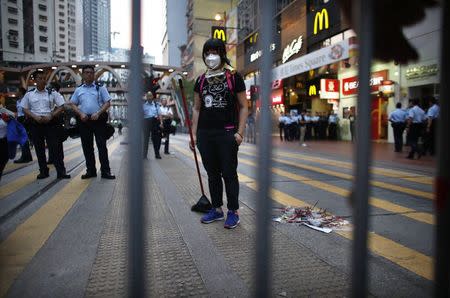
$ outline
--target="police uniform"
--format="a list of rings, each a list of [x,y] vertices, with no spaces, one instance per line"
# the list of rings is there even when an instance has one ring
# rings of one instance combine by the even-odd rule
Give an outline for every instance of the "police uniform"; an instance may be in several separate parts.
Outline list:
[[[331,114],[328,119],[329,125],[329,138],[333,140],[337,140],[337,126],[338,118],[335,114]]]
[[[395,152],[400,152],[402,151],[403,141],[403,132],[405,128],[405,125],[408,114],[403,110],[399,108],[398,108],[392,112],[389,116],[389,121],[390,121],[393,128],[395,145]]]
[[[153,100],[149,102],[145,101],[143,104],[144,119],[143,128],[144,137],[143,152],[143,157],[147,159],[149,138],[151,132],[151,137],[155,154],[155,158],[161,159],[159,152],[161,145],[162,132],[160,126],[161,108],[160,104]]]
[[[283,132],[285,124],[284,121],[284,116],[280,116],[278,120],[279,124],[278,123],[279,131],[280,140],[283,141]],[[286,139],[286,135],[285,133],[285,137]]]
[[[435,137],[437,130],[437,124],[439,116],[440,110],[439,106],[437,104],[433,104],[433,106],[429,108],[428,112],[427,113],[427,118],[431,120],[431,124],[427,133],[425,148],[424,147],[425,151],[429,151],[431,155],[435,155]]]
[[[421,135],[423,128],[423,124],[426,119],[425,112],[418,106],[416,105],[408,111],[408,118],[411,122],[409,128],[410,142],[411,150],[407,158],[413,159],[416,152],[420,159],[422,152],[418,150],[418,140]]]
[[[172,108],[166,105],[167,106],[162,106],[160,107],[161,115],[163,119],[163,134],[165,139],[164,148],[164,153],[166,154],[170,154],[169,149],[169,139],[171,131],[171,124],[173,116]]]
[[[39,179],[48,177],[49,168],[48,170],[45,149],[45,142],[47,142],[49,153],[54,158],[53,162],[59,178],[66,176],[66,171],[63,160],[63,146],[59,139],[59,135],[54,132],[59,131],[56,119],[52,119],[49,123],[38,123],[33,120],[30,120],[29,126],[38,161],[40,172],[38,176]],[[37,116],[46,117],[50,116],[55,106],[59,107],[63,106],[65,102],[61,94],[55,91],[33,89],[25,94],[21,102],[21,107],[28,110]]]
[[[111,98],[105,86],[100,86],[94,83],[90,84],[83,84],[77,88],[71,98],[71,103],[75,104],[82,113],[86,114],[89,118],[86,122],[80,121],[79,128],[83,151],[86,162],[87,174],[86,178],[95,177],[97,172],[96,168],[93,141],[95,135],[95,140],[98,150],[102,177],[112,179],[116,178],[111,173],[108,156],[108,152],[106,144],[107,140],[106,133],[106,124],[108,116],[106,112],[99,115],[98,120],[91,120],[90,117],[94,114],[100,111],[104,104],[110,102]]]

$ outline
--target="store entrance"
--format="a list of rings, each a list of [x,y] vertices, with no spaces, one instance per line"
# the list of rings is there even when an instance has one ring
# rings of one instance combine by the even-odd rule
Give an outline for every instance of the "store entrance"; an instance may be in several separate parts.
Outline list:
[[[377,95],[372,95],[371,119],[371,126],[372,124],[371,132],[371,136],[372,140],[387,140],[388,134],[387,136],[388,130],[388,121],[387,108],[388,102],[387,98],[381,97]]]

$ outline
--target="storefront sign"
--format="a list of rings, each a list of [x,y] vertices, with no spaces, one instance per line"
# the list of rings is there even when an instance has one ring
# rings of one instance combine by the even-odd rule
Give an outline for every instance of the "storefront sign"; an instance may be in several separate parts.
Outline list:
[[[339,99],[339,80],[333,79],[321,79],[321,87],[320,98],[327,99]]]
[[[222,41],[226,43],[227,42],[226,33],[226,29],[225,27],[213,26],[211,28],[211,37],[215,39],[221,39]]]
[[[329,15],[327,9],[324,8],[320,11],[316,12],[314,20],[314,30],[313,32],[315,36],[320,30],[327,29],[329,28]]]
[[[257,51],[251,54],[250,55],[250,62],[253,62],[260,58],[262,55],[262,50],[257,50]],[[273,52],[276,48],[276,46],[273,42],[270,46],[270,51]]]
[[[342,92],[344,96],[352,95],[357,94],[357,90],[359,85],[359,80],[357,76],[353,76],[355,77],[346,78],[342,80]],[[372,92],[376,92],[378,91],[378,87],[382,84],[382,81],[387,79],[388,74],[388,70],[382,70],[384,71],[373,72],[370,81],[371,90]]]
[[[438,65],[436,64],[433,64],[429,65],[421,65],[407,68],[406,70],[406,74],[405,75],[406,79],[414,79],[437,75],[438,71]]]
[[[309,96],[313,96],[317,95],[317,89],[315,85],[310,85],[309,87],[308,94]]]
[[[302,46],[303,42],[303,36],[301,35],[297,38],[299,39],[295,39],[291,42],[292,43],[287,45],[283,52],[282,63],[284,63],[291,57],[299,52]]]
[[[283,79],[298,74],[326,65],[331,64],[349,57],[349,43],[348,39],[334,45],[315,51],[307,55],[298,58],[281,65],[273,69],[273,79]]]

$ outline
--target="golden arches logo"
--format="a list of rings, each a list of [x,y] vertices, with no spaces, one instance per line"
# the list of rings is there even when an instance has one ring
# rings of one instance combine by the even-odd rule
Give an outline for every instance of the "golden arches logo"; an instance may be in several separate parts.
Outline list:
[[[309,96],[317,95],[317,93],[316,86],[314,85],[310,85],[309,88]]]
[[[324,7],[322,10],[317,12],[314,19],[314,34],[317,34],[319,30],[328,29],[329,27],[329,17],[328,12]]]
[[[225,42],[226,42],[226,34],[224,29],[215,29],[213,33],[213,38],[216,39],[220,39]]]

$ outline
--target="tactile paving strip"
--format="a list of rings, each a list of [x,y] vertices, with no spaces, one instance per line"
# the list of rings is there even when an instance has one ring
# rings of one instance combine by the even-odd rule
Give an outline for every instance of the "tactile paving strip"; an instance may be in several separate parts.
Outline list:
[[[273,257],[272,262],[272,295],[276,296],[299,297],[342,297],[348,295],[349,279],[346,275],[321,259],[310,250],[277,230],[272,228]],[[230,231],[223,228],[223,222],[215,223],[201,226],[205,229],[217,248],[224,257],[229,265],[246,283],[250,289],[254,289],[254,284],[255,232],[255,212],[245,205],[240,211],[240,225],[235,229]],[[189,205],[194,204],[199,195],[198,182],[194,170],[178,159],[173,158],[163,161],[165,171],[182,194]],[[252,196],[252,191],[241,186],[241,196]]]
[[[152,178],[148,177],[145,183],[151,202],[145,206],[147,212],[145,262],[147,275],[147,296],[154,297],[187,297],[191,296],[200,297],[207,297],[207,292],[205,286],[174,220],[157,186]],[[125,213],[127,209],[125,198],[127,198],[125,185],[127,176],[122,174],[118,183],[100,241],[96,259],[93,266],[86,291],[86,297],[127,297],[127,225]]]

